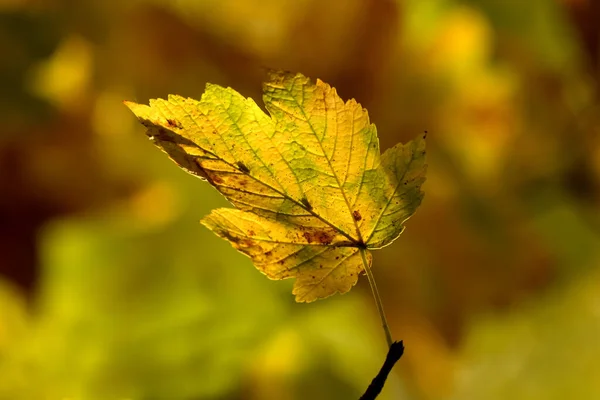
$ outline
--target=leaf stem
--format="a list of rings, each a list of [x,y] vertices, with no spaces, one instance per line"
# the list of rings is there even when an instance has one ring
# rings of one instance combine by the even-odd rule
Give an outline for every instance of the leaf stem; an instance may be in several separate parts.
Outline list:
[[[385,333],[388,346],[391,347],[393,342],[390,330],[387,322],[382,303],[376,284],[374,276],[371,270],[368,262],[366,257],[365,248],[360,248],[361,255],[365,272],[366,272],[371,289],[373,297],[374,297],[379,314],[382,324],[383,329]]]

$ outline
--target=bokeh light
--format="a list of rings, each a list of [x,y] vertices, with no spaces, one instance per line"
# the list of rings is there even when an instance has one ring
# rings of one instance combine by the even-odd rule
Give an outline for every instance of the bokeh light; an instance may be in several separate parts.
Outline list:
[[[139,101],[175,94],[199,98],[207,82],[230,86],[260,103],[260,85],[268,68],[293,70],[332,84],[343,99],[357,98],[377,126],[382,150],[428,131],[428,172],[424,202],[396,243],[374,254],[374,271],[394,337],[405,341],[406,350],[379,399],[600,399],[600,155],[600,3],[593,0],[439,0],[150,0],[118,1],[0,1],[0,116],[4,124],[0,138],[0,399],[244,399],[354,399],[360,397],[380,367],[387,350],[366,278],[347,294],[308,304],[295,304],[288,281],[269,281],[245,258],[197,222],[213,208],[228,204],[210,185],[184,173],[152,146],[122,100]]]

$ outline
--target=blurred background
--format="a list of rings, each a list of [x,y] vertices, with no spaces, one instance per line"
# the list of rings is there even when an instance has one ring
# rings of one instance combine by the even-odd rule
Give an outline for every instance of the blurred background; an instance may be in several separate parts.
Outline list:
[[[172,93],[199,98],[206,82],[229,86],[260,101],[260,89],[267,67],[297,71],[332,84],[344,99],[357,98],[378,128],[382,150],[428,131],[428,175],[423,203],[399,240],[374,255],[374,270],[394,337],[405,341],[406,353],[389,378],[381,399],[600,399],[600,171],[600,1],[590,0],[135,0],[131,1],[1,0],[0,11],[0,399],[280,399],[356,399],[364,391],[385,358],[386,345],[365,277],[353,291],[311,304],[295,304],[289,281],[270,282],[244,257],[197,222],[212,209],[228,204],[210,185],[184,173],[148,142],[142,126],[121,102],[126,99],[142,102]]]

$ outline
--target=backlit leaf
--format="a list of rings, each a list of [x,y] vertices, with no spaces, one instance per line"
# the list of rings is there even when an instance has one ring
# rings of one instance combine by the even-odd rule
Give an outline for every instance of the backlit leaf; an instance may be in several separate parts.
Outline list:
[[[232,89],[209,84],[200,101],[172,95],[166,99],[150,100],[150,106],[125,102],[147,129],[147,135],[183,169],[208,181],[237,208],[215,209],[201,222],[252,259],[256,267],[271,279],[297,278],[293,291],[297,300],[309,302],[338,292],[345,293],[354,285],[363,269],[361,251],[365,251],[367,262],[371,262],[370,249],[382,248],[398,237],[404,228],[404,223],[415,211],[423,197],[421,186],[425,179],[425,136],[405,144],[398,144],[381,155],[375,126],[370,123],[367,112],[354,99],[344,102],[330,86],[319,80],[315,83],[300,74],[272,72],[263,87],[263,100],[270,115],[265,114],[252,99],[244,97]]]

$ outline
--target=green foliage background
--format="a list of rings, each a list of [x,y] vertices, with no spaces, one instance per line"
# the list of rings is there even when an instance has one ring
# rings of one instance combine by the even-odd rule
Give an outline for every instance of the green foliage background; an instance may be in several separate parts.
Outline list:
[[[407,352],[388,381],[381,399],[595,399],[600,397],[600,227],[600,76],[597,27],[600,22],[600,7],[592,0],[493,1],[351,0],[340,1],[234,0],[38,1],[11,0],[0,3],[0,116],[4,124],[0,136],[0,399],[357,399],[380,367],[386,349],[365,278],[351,293],[311,304],[294,304],[289,282],[271,282],[255,270],[251,262],[197,223],[202,216],[227,203],[209,185],[185,174],[154,148],[121,100],[143,101],[173,93],[199,98],[206,82],[218,83],[258,100],[265,68],[291,69],[332,84],[344,99],[354,97],[365,106],[378,128],[382,149],[428,130],[429,166],[424,202],[399,241],[375,254],[374,269],[394,336],[405,341]]]

